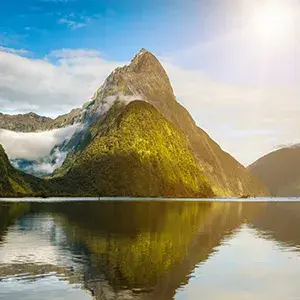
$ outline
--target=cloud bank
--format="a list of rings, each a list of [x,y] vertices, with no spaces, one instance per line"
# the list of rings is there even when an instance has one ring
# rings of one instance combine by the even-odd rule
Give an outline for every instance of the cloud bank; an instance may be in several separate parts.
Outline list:
[[[80,49],[74,50],[64,49],[52,52],[44,59],[34,59],[21,56],[19,50],[11,51],[13,50],[5,51],[3,47],[0,51],[0,108],[1,112],[14,113],[33,111],[40,114],[54,116],[67,112],[73,108],[80,106],[93,95],[96,90],[104,81],[111,71],[122,63],[112,62],[106,61],[102,59],[99,52],[92,50]]]
[[[79,130],[81,125],[75,124],[64,128],[47,131],[43,132],[23,133],[0,129],[0,144],[2,144],[9,158],[13,159],[17,158],[33,160],[48,156],[53,148],[57,145],[61,145],[64,141],[68,140],[72,137],[76,130]]]
[[[61,151],[58,147],[51,152],[51,154],[45,157],[36,160],[20,159],[11,159],[10,161],[13,166],[18,169],[21,170],[26,173],[34,175],[40,177],[45,177],[51,175],[57,168],[61,167],[67,155],[67,152],[63,151]]]

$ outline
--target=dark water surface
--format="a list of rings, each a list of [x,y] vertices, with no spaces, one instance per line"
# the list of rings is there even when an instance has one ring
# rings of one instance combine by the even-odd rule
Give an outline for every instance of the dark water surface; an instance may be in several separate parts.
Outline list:
[[[274,300],[300,299],[300,203],[294,202],[277,203],[201,202],[123,201],[87,202],[41,203],[28,202],[12,203],[0,202],[0,299],[14,300],[21,299],[35,300],[40,299],[52,300],[59,299],[166,299],[189,300],[204,299],[213,300],[270,299]]]

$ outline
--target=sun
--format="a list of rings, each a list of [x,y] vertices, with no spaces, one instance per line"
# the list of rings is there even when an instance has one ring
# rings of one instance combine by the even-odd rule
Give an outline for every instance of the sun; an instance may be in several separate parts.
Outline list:
[[[260,37],[268,40],[273,39],[281,39],[288,35],[290,35],[293,29],[294,23],[294,14],[293,7],[288,0],[283,1],[269,0],[270,1],[265,1],[260,5],[255,8],[254,13],[252,19],[252,25],[254,28],[256,34]]]

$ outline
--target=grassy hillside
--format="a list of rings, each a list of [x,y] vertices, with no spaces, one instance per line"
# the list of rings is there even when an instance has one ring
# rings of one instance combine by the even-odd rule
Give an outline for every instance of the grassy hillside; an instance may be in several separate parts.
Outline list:
[[[79,193],[109,196],[140,196],[189,197],[212,197],[213,193],[202,171],[197,164],[184,136],[151,105],[142,101],[133,101],[125,107],[122,103],[115,103],[108,113],[97,121],[86,134],[75,156],[69,155],[57,178],[52,180],[53,191],[69,193]]]

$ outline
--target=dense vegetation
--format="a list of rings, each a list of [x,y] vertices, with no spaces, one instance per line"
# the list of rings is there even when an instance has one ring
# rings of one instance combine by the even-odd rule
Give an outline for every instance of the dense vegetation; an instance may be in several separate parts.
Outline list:
[[[119,68],[112,72],[103,85],[95,94],[93,98],[94,102],[94,107],[90,112],[96,112],[108,96],[122,94],[126,96],[135,97],[136,100],[144,100],[152,105],[184,135],[193,154],[196,159],[198,167],[202,169],[204,174],[209,181],[215,194],[222,196],[230,196],[251,195],[255,196],[268,195],[268,191],[263,184],[242,165],[238,162],[229,154],[223,151],[219,145],[209,137],[207,133],[198,127],[187,110],[177,101],[167,74],[157,58],[151,53],[143,49],[134,57],[129,65]],[[198,102],[202,103],[200,97]]]
[[[24,131],[52,129],[79,122],[83,125],[83,129],[75,133],[71,139],[61,146],[61,150],[69,153],[62,167],[54,172],[54,177],[45,181],[36,181],[43,187],[36,190],[44,191],[44,185],[50,184],[49,195],[73,194],[77,195],[130,196],[201,197],[210,197],[214,195],[227,196],[251,195],[255,196],[268,195],[268,189],[243,166],[227,153],[222,150],[202,129],[198,128],[188,111],[177,102],[167,74],[156,57],[143,48],[135,57],[129,65],[114,70],[89,102],[84,105],[82,109],[76,109],[54,120],[38,116],[33,113],[15,116],[0,115],[0,127]],[[32,190],[31,185],[36,186],[35,180],[30,176],[24,180],[24,175],[10,170],[18,180],[14,180],[3,171],[3,187],[11,192],[27,193]],[[133,102],[126,106],[128,99],[145,101]]]
[[[115,103],[108,113],[91,127],[85,136],[75,157],[69,157],[65,163],[66,166],[72,166],[66,170],[62,169],[63,175],[52,180],[53,191],[72,193],[88,193],[92,195],[115,196],[144,196],[187,197],[191,196],[206,197],[212,197],[213,193],[205,177],[199,168],[184,136],[151,105],[142,101],[133,101],[125,107],[122,103]]]
[[[12,167],[4,150],[0,144],[0,196],[14,196],[31,195],[35,195],[40,194],[46,191],[46,183],[42,180],[30,175],[22,173],[22,172],[17,170]]]
[[[151,105],[142,101],[135,101],[126,106],[123,102],[116,102],[106,114],[100,118],[88,130],[77,147],[75,154],[70,154],[62,167],[53,179],[42,180],[21,172],[12,167],[2,147],[0,153],[0,196],[39,196],[44,197],[57,195],[96,196],[131,196],[198,197],[212,197],[213,193],[205,177],[199,168],[184,136]]]

